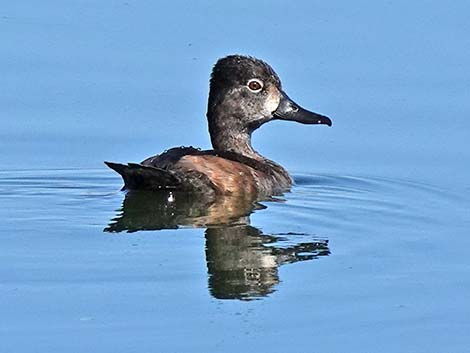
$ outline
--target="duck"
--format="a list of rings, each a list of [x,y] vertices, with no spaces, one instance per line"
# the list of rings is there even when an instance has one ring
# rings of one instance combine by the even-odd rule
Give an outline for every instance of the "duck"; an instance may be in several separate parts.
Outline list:
[[[252,147],[251,138],[253,132],[266,123],[275,120],[292,121],[304,124],[332,125],[331,119],[326,116],[306,110],[292,100],[283,90],[279,77],[270,65],[264,61],[251,56],[239,55],[229,55],[218,60],[214,66],[210,78],[207,117],[209,133],[213,150],[204,150],[193,147],[175,147],[137,163],[120,164],[106,161],[106,165],[122,176],[124,183],[123,190],[134,190],[141,189],[202,195],[206,198],[214,198],[218,196],[240,196],[258,200],[282,194],[290,190],[293,180],[285,168],[263,156]]]

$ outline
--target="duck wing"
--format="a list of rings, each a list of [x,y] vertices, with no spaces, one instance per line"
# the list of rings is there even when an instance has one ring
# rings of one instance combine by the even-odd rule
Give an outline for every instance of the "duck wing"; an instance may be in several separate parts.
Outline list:
[[[121,175],[124,181],[124,185],[123,189],[130,189],[171,190],[189,192],[202,193],[211,198],[217,191],[217,187],[206,175],[191,168],[190,170],[181,169],[177,164],[183,156],[211,153],[211,151],[204,151],[191,147],[177,147],[164,152],[165,153],[148,158],[139,164],[135,163],[123,164],[109,162],[105,162],[106,165]]]

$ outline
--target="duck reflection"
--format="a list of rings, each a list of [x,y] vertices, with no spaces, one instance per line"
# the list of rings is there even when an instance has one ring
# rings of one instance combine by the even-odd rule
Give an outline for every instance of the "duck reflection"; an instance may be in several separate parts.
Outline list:
[[[249,224],[249,216],[254,210],[267,208],[259,203],[239,198],[223,197],[209,201],[183,193],[136,191],[130,191],[126,195],[118,214],[103,231],[110,232],[133,232],[145,230],[175,229],[181,227],[205,227],[206,249],[206,257],[209,279],[209,288],[213,297],[220,299],[237,299],[248,300],[263,297],[273,292],[275,287],[279,282],[278,267],[284,264],[314,259],[320,256],[325,256],[330,253],[327,240],[308,237],[303,234],[288,233],[275,235],[265,234]]]
[[[319,240],[300,243],[283,246],[283,242],[288,242],[291,234],[279,235],[270,235],[264,234],[258,229],[249,225],[236,225],[228,227],[208,228],[205,233],[206,239],[206,258],[209,276],[209,286],[212,296],[221,299],[252,299],[265,296],[273,292],[275,285],[279,283],[278,267],[283,264],[312,259],[329,254],[328,244],[327,240]]]

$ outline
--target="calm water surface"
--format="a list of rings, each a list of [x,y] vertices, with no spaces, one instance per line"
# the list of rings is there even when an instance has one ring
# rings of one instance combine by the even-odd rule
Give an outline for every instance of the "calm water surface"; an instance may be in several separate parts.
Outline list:
[[[470,84],[469,5],[464,1],[443,5],[432,2],[298,2],[295,7],[283,2],[239,2],[235,4],[128,2],[43,2],[41,6],[27,1],[4,4],[0,13],[0,206],[0,352],[243,352],[468,352],[470,325],[470,166]],[[181,195],[121,192],[121,179],[102,164],[102,160],[138,161],[172,146],[191,145],[209,148],[205,116],[209,72],[216,57],[235,52],[256,55],[270,62],[279,74],[289,95],[303,106],[333,117],[333,128],[305,126],[276,122],[262,127],[254,136],[255,148],[290,169],[297,183],[290,192],[279,198],[248,206],[226,198],[213,207]]]
[[[192,349],[203,351],[212,347],[233,347],[232,340],[241,340],[238,346],[263,348],[272,345],[274,352],[291,340],[300,340],[295,346],[308,351],[313,344],[326,347],[347,345],[359,351],[363,343],[379,348],[380,340],[389,340],[391,351],[404,343],[411,347],[417,344],[424,349],[433,349],[427,337],[440,333],[432,338],[432,344],[447,344],[451,337],[454,347],[463,347],[467,338],[469,303],[464,293],[470,286],[468,260],[468,200],[438,186],[413,180],[353,175],[345,176],[326,174],[296,176],[297,186],[281,201],[263,202],[253,214],[234,219],[226,226],[215,224],[204,229],[152,230],[185,222],[181,208],[161,209],[171,204],[146,195],[119,192],[120,180],[104,169],[47,170],[7,171],[0,173],[2,256],[2,331],[8,339],[2,343],[8,352],[16,347],[26,351],[31,347],[24,339],[25,334],[41,350],[60,348],[73,351],[75,343],[84,351],[98,349],[108,351],[118,342],[120,351],[132,351],[136,345],[145,349],[160,347],[169,351]]]

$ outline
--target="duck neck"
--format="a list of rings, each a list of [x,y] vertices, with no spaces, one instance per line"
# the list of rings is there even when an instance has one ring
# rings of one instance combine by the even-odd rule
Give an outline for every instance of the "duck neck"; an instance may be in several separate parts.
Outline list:
[[[210,135],[213,148],[216,152],[232,152],[260,161],[266,159],[253,149],[251,143],[251,136],[254,129],[248,126],[249,119],[246,118],[249,114],[244,107],[234,103],[230,100],[218,100],[219,96],[212,94],[212,87],[210,91],[208,109],[207,115]]]
[[[251,132],[247,131],[221,131],[213,132],[211,128],[211,139],[212,145],[215,151],[228,152],[232,152],[251,158],[258,160],[264,160],[265,158],[258,153],[258,152],[254,150],[251,144]]]

